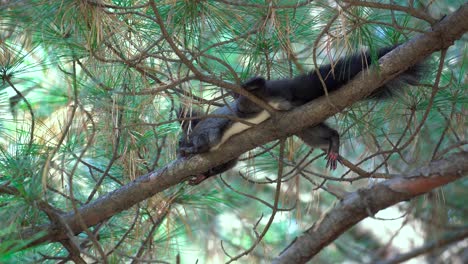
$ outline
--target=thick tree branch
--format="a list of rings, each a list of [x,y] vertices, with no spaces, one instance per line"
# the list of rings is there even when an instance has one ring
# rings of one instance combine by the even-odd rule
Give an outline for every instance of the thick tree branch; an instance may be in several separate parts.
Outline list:
[[[325,119],[366,96],[397,74],[434,52],[448,47],[468,30],[468,4],[464,4],[461,8],[435,25],[431,31],[416,37],[407,43],[403,44],[380,60],[381,64],[378,71],[374,69],[364,72],[339,91],[330,94],[328,98],[321,98],[301,107],[285,113],[280,113],[269,120],[231,139],[228,144],[224,144],[218,151],[202,155],[197,155],[188,159],[180,159],[172,162],[163,168],[143,176],[112,192],[80,208],[79,213],[84,222],[88,226],[93,226],[124,210],[170,187],[187,180],[191,175],[204,172],[213,167],[229,160],[259,145],[264,144],[275,139],[290,135],[305,127],[321,122]],[[35,244],[67,238],[64,232],[59,226],[47,225],[37,228],[28,230],[21,235],[25,238],[30,238],[39,231],[45,231],[45,235],[33,242]],[[82,231],[77,216],[73,213],[63,214],[63,219],[76,234]],[[297,120],[291,123],[290,120]]]
[[[407,175],[402,175],[399,177],[379,183],[367,189],[361,189],[346,196],[340,204],[327,213],[307,231],[293,241],[273,262],[274,264],[285,263],[304,263],[308,261],[324,247],[332,242],[340,235],[348,229],[371,214],[373,215],[380,210],[400,202],[408,200],[451,182],[468,174],[468,152],[462,152],[452,155],[446,159],[432,162],[427,166],[414,171]]]

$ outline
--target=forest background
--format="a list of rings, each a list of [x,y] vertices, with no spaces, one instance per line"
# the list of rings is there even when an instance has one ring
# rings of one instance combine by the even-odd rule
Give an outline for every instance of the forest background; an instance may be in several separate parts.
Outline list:
[[[5,263],[193,263],[301,263],[311,260],[315,263],[399,263],[408,259],[414,263],[468,263],[466,189],[468,184],[467,123],[467,55],[468,5],[462,1],[208,1],[92,1],[25,1],[1,0],[0,9],[0,262]],[[251,76],[262,76],[269,79],[289,78],[345,56],[401,43],[400,48],[380,61],[380,66],[335,93],[289,112],[278,113],[272,119],[234,138],[216,152],[184,159],[177,156],[177,143],[181,133],[177,112],[181,108],[201,108],[208,112],[232,100],[231,92],[241,92],[240,84]],[[326,170],[323,150],[309,148],[291,133],[325,120],[340,133],[342,163],[336,171]],[[395,74],[422,60],[427,64],[424,76],[418,85],[406,87],[395,98],[382,103],[357,102]],[[241,162],[232,170],[194,186],[187,184],[187,179],[241,154]]]

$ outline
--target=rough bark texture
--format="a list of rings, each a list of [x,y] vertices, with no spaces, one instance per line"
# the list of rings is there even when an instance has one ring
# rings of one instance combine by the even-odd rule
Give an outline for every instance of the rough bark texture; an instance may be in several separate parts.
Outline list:
[[[273,262],[274,264],[285,263],[304,263],[308,261],[324,247],[332,242],[345,231],[371,214],[375,214],[380,210],[388,207],[402,201],[410,199],[453,181],[463,176],[468,174],[468,152],[461,152],[453,155],[446,159],[433,162],[427,166],[419,169],[407,175],[403,175],[380,183],[368,189],[361,189],[346,196],[343,201],[325,215],[309,229],[291,243]]]
[[[397,73],[402,71],[434,52],[448,47],[468,30],[468,4],[464,4],[460,9],[446,17],[434,26],[433,30],[416,37],[390,53],[380,60],[379,75],[374,68],[360,75],[338,92],[330,94],[328,99],[322,98],[287,113],[280,113],[271,119],[258,126],[232,138],[229,143],[224,145],[217,151],[202,155],[197,155],[188,159],[180,159],[172,162],[166,166],[146,175],[144,175],[122,187],[82,207],[76,212],[70,212],[62,216],[64,220],[75,234],[81,232],[82,228],[78,219],[82,219],[86,226],[93,226],[134,205],[168,188],[184,181],[191,175],[203,172],[213,167],[229,160],[257,146],[284,136],[290,135],[304,127],[316,124],[366,96]],[[45,232],[42,237],[34,241],[31,245],[51,241],[57,241],[66,237],[65,232],[56,225],[51,224],[22,232],[22,238],[30,238],[39,231]],[[382,191],[390,194],[397,195],[389,187],[381,186]],[[329,235],[320,238],[326,244],[330,239]],[[328,231],[336,237],[339,233]],[[354,209],[350,208],[349,214],[352,215]],[[289,122],[294,119],[298,122]],[[341,231],[346,228],[342,227]]]

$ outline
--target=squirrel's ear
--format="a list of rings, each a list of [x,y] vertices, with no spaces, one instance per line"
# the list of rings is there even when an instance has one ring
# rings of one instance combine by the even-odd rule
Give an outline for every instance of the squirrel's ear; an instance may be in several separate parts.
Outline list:
[[[177,110],[177,114],[178,120],[181,125],[182,129],[185,133],[187,133],[189,129],[194,127],[202,120],[197,118],[195,119],[190,119],[200,116],[200,113],[192,109],[188,109],[182,107]]]
[[[253,77],[246,81],[241,85],[241,87],[249,91],[252,91],[257,89],[264,88],[266,84],[266,80],[262,77]]]
[[[248,91],[254,91],[265,87],[266,81],[263,77],[253,77],[249,79],[241,84],[241,87],[244,89]],[[240,95],[234,92],[230,92],[231,96],[235,99],[237,99],[241,96]]]

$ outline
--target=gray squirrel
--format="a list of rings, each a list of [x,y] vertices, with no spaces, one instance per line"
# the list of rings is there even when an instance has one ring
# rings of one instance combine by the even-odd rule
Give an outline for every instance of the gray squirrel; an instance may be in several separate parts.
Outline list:
[[[265,102],[276,110],[286,111],[309,102],[324,95],[326,88],[328,92],[333,92],[341,87],[373,62],[370,52],[366,52],[348,57],[342,58],[332,65],[321,66],[318,71],[326,86],[322,85],[320,78],[315,70],[307,74],[303,74],[291,79],[266,80],[262,77],[254,77],[243,83],[241,87]],[[226,118],[218,117],[202,117],[198,119],[199,113],[193,113],[186,115],[181,115],[178,117],[191,117],[190,125],[183,126],[183,135],[179,142],[179,153],[182,157],[216,150],[231,137],[264,121],[270,117],[270,113],[251,101],[247,97],[240,95],[232,102],[211,112],[211,115],[221,116],[227,116]],[[326,148],[327,168],[336,169],[339,158],[339,133],[323,123],[308,127],[295,134],[311,147]],[[381,87],[376,89],[367,99],[381,100],[390,97],[395,90],[408,84],[413,85],[417,84],[423,73],[423,62],[409,68]],[[213,168],[208,171],[192,178],[188,183],[195,185],[209,177],[219,174],[234,167],[238,159],[236,158]],[[380,48],[376,53],[376,57],[380,58],[395,48],[396,46]]]

